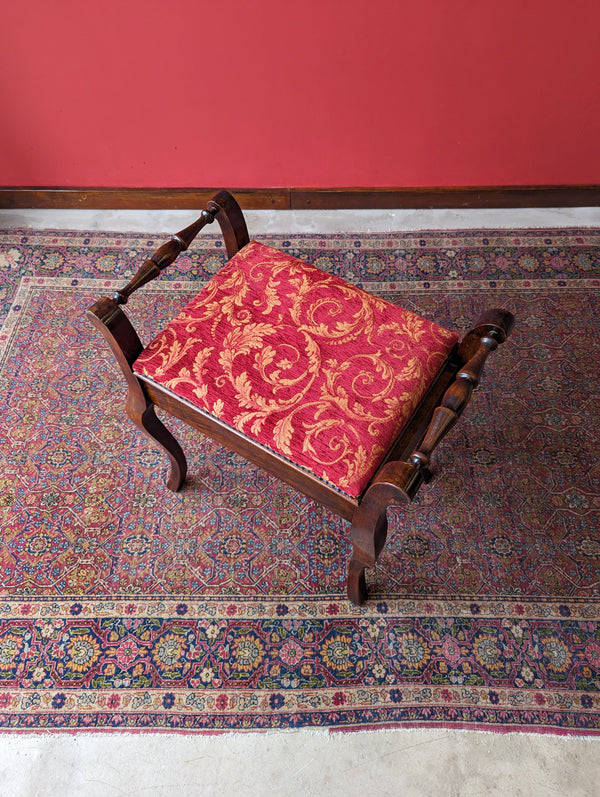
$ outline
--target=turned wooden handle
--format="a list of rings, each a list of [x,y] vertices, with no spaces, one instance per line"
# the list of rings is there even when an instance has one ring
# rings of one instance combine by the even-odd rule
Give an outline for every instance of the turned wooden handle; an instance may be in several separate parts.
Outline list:
[[[498,344],[494,338],[486,336],[481,339],[481,343],[477,352],[457,374],[455,380],[445,393],[440,406],[436,408],[429,426],[419,448],[410,456],[408,461],[422,470],[426,479],[430,478],[429,466],[432,452],[449,431],[456,423],[470,400],[473,391],[479,384],[485,362],[490,352],[497,348]]]
[[[215,214],[211,209],[203,211],[201,215],[194,223],[172,236],[170,240],[164,244],[148,259],[142,265],[127,285],[114,293],[112,299],[118,304],[126,304],[132,293],[156,277],[179,256],[181,252],[186,250],[199,232],[205,225],[214,222]]]
[[[509,311],[492,309],[484,312],[479,318],[476,326],[465,338],[461,345],[462,353],[469,353],[469,359],[457,373],[454,381],[445,392],[440,405],[434,412],[430,424],[418,449],[414,451],[408,459],[409,463],[419,468],[424,480],[428,482],[431,478],[430,464],[433,451],[458,420],[471,398],[473,390],[479,385],[487,358],[509,335],[514,325],[514,317]]]

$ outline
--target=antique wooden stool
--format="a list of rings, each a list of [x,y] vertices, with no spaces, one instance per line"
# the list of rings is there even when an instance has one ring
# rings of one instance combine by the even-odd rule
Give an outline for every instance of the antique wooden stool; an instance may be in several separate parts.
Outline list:
[[[413,498],[422,483],[431,479],[431,452],[457,420],[479,382],[487,355],[506,339],[514,323],[512,313],[497,309],[487,310],[460,342],[458,335],[286,254],[249,239],[241,209],[229,193],[220,191],[195,223],[177,234],[144,263],[129,283],[110,298],[101,298],[87,314],[109,343],[128,384],[126,411],[135,424],[166,451],[172,464],[166,487],[178,491],[186,476],[186,459],[179,444],[155,414],[156,406],[179,418],[351,521],[352,556],[348,568],[348,598],[358,605],[366,599],[365,568],[373,566],[387,539],[386,507]],[[137,289],[159,275],[191,243],[199,231],[216,218],[222,230],[229,261],[146,348],[120,306]]]

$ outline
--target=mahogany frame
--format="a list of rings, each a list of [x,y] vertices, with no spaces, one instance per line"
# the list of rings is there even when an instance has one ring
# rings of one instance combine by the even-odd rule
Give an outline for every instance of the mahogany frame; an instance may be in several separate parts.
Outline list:
[[[480,381],[487,356],[506,340],[514,324],[513,314],[503,309],[486,309],[457,346],[441,368],[433,384],[384,458],[377,472],[361,496],[354,499],[256,442],[149,379],[134,373],[131,367],[144,348],[133,326],[121,307],[133,292],[156,277],[188,247],[202,228],[216,219],[220,226],[229,259],[250,241],[241,208],[229,192],[221,191],[211,199],[197,221],[174,236],[145,261],[129,283],[110,298],[102,297],[87,312],[90,322],[105,337],[128,384],[126,411],[131,420],[167,453],[171,468],[165,485],[171,490],[178,491],[186,478],[187,466],[185,455],[176,439],[155,414],[155,407],[159,407],[279,478],[351,522],[350,533],[354,549],[348,566],[347,591],[349,600],[358,605],[367,598],[365,570],[374,565],[385,544],[388,526],[386,513],[388,506],[412,500],[422,483],[432,479],[430,466],[432,452],[457,421]]]

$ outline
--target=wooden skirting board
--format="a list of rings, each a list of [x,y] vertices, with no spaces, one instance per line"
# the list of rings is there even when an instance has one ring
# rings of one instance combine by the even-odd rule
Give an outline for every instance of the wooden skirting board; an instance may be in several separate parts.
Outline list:
[[[236,197],[243,209],[391,209],[464,208],[593,207],[600,206],[600,185],[563,185],[559,186],[496,186],[474,187],[396,188],[241,188],[227,187]],[[0,187],[0,208],[7,209],[41,208],[47,209],[196,209],[203,206],[222,186],[211,188],[62,188]]]

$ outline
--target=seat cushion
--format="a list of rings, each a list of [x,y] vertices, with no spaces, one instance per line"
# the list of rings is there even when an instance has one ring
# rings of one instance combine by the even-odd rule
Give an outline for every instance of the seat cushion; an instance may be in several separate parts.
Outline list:
[[[221,270],[139,356],[133,371],[154,381],[352,497],[360,496],[458,340],[454,333],[284,253],[252,240]]]

